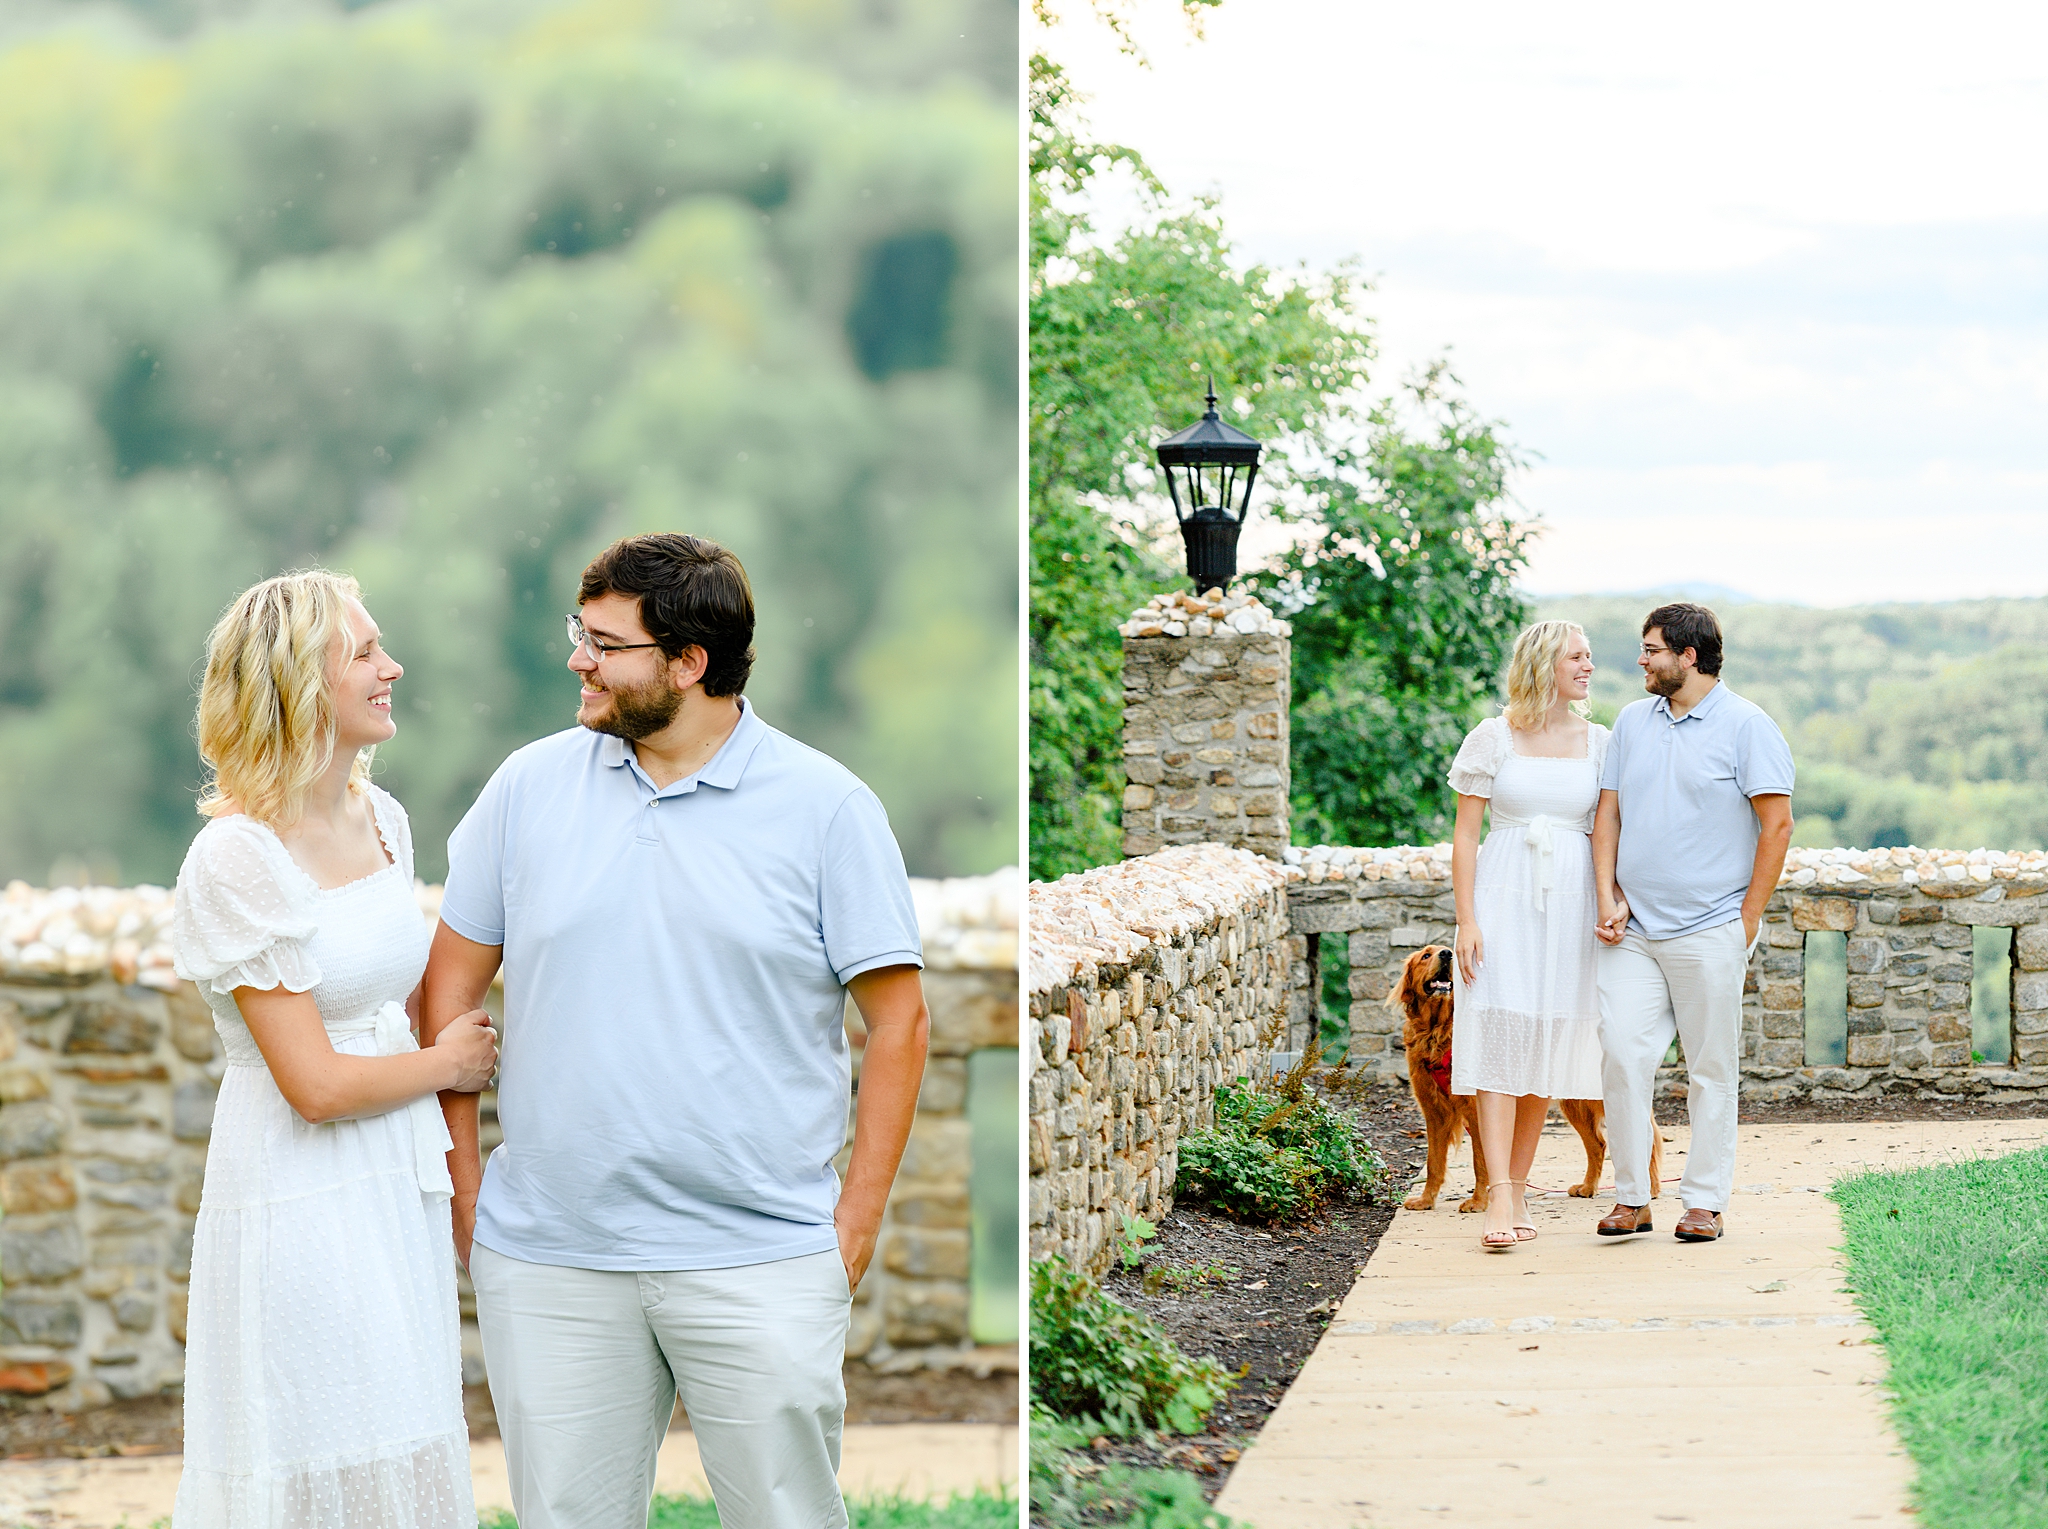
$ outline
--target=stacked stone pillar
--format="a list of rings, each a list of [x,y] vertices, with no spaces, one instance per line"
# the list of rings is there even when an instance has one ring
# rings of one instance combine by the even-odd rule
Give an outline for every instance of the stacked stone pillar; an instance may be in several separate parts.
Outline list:
[[[1272,620],[1254,601],[1210,602],[1230,619],[1202,615],[1203,602],[1182,596],[1178,620],[1145,619],[1160,613],[1146,610],[1125,624],[1123,641],[1125,790],[1123,801],[1123,854],[1136,858],[1176,844],[1216,843],[1280,859],[1289,843],[1289,755],[1290,646],[1285,623]]]

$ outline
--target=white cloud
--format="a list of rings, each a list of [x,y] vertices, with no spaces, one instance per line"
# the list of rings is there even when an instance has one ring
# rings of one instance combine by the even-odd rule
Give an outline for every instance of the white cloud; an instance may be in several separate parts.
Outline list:
[[[1382,338],[1377,385],[1448,349],[1474,403],[1539,458],[1519,490],[1550,526],[1530,581],[1539,588],[1638,588],[1679,578],[1818,602],[2040,592],[2048,577],[2048,391],[2048,181],[2031,161],[2048,128],[2048,13],[2005,6],[1644,8],[1639,6],[1399,5],[1382,0],[1228,0],[1190,44],[1166,0],[1155,0],[1138,29],[1155,68],[1135,69],[1093,24],[1061,28],[1049,44],[1085,92],[1097,134],[1137,146],[1177,191],[1220,191],[1226,225],[1247,260],[1325,265],[1354,252],[1382,281],[1366,302]],[[1668,506],[1694,520],[1677,570],[1672,543],[1639,530],[1642,505]]]

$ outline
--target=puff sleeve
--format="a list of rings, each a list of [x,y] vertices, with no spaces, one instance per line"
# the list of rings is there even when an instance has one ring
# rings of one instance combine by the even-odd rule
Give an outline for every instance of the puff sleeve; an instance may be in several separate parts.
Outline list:
[[[415,879],[415,855],[408,814],[396,798],[382,788],[372,784],[368,788],[381,837],[408,885]]]
[[[1493,780],[1499,769],[1506,725],[1503,719],[1492,718],[1482,722],[1470,731],[1461,745],[1448,773],[1448,783],[1457,794],[1490,799]]]
[[[1604,779],[1606,758],[1613,733],[1607,728],[1597,723],[1589,723],[1589,754],[1593,763],[1596,777]]]
[[[175,890],[171,933],[176,974],[225,997],[239,987],[306,992],[321,982],[321,973],[304,946],[317,930],[310,884],[291,867],[282,846],[263,828],[242,816],[210,822],[195,840],[180,871]]]

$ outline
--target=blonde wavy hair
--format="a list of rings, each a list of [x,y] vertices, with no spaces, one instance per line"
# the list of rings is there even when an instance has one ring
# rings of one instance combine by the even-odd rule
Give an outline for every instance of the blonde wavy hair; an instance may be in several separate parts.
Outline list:
[[[1579,624],[1554,620],[1532,624],[1518,636],[1508,665],[1505,716],[1511,728],[1531,732],[1542,727],[1556,699],[1556,668],[1571,637],[1585,635]],[[1589,715],[1585,702],[1573,701],[1569,708],[1579,716]]]
[[[197,720],[199,753],[214,774],[199,796],[198,812],[211,818],[232,805],[259,822],[281,829],[299,821],[308,789],[333,761],[337,719],[328,666],[347,629],[346,601],[361,596],[356,579],[317,568],[279,575],[251,587],[236,599],[209,635]],[[368,777],[373,749],[363,749],[352,764],[349,787],[360,792]]]

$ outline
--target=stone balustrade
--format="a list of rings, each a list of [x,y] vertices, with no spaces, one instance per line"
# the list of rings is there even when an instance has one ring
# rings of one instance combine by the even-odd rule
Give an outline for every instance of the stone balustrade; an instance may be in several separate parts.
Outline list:
[[[1894,1092],[2028,1097],[2048,1088],[2048,896],[2048,852],[1794,849],[1766,911],[1763,938],[1752,962],[1744,1004],[1744,1093],[1761,1099],[1838,1098]],[[1317,990],[1330,939],[1342,934],[1349,971],[1349,1057],[1354,1066],[1398,1079],[1407,1076],[1399,1039],[1403,1017],[1385,1004],[1412,950],[1454,939],[1455,914],[1449,881],[1449,844],[1373,849],[1289,848],[1289,928],[1317,942],[1298,969],[1292,1046],[1306,1042],[1305,997]],[[1843,935],[1841,983],[1829,1002],[1809,1002],[1809,935]],[[1683,1090],[1682,1056],[1661,1074],[1666,1093]],[[1991,941],[1991,960],[1978,957],[1979,930],[2015,932]],[[1842,1035],[1828,1033],[1829,1013],[1839,1014]],[[1991,998],[1974,1023],[1972,999]]]
[[[16,881],[0,892],[0,1310],[0,1404],[74,1411],[182,1385],[187,1279],[215,1095],[223,1068],[210,1012],[195,990],[172,973],[168,937],[172,895],[158,887],[35,889]],[[896,1369],[976,1358],[969,1332],[969,1164],[966,1078],[974,1052],[1017,1047],[1020,876],[1012,869],[983,877],[912,882],[928,964],[925,986],[932,1019],[930,1061],[909,1147],[893,1193],[873,1268],[860,1292],[848,1354]],[[465,1279],[465,1381],[485,1379]],[[483,1147],[497,1144],[494,1095],[483,1096]],[[439,888],[416,888],[423,917],[435,917]],[[849,1004],[849,1032],[857,1053],[863,1033]],[[502,1014],[502,991],[494,989],[490,1007]]]
[[[1180,1135],[1212,1123],[1215,1086],[1251,1071],[1259,1054],[1273,1048],[1285,1027],[1292,958],[1286,922],[1286,870],[1257,854],[1215,844],[1171,849],[1031,887],[1026,970],[1031,1022],[1028,1084],[1029,1242],[1033,1260],[1057,1254],[1095,1273],[1106,1268],[1124,1217],[1159,1215],[1169,1207]]]

